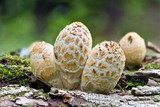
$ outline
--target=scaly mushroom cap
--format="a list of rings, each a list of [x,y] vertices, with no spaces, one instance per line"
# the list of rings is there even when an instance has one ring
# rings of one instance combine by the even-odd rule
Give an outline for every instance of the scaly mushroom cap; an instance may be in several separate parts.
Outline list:
[[[54,46],[56,61],[56,66],[57,68],[60,73],[64,88],[69,89],[73,89],[77,88],[80,84],[80,80],[82,72],[84,68],[88,55],[91,50],[92,44],[92,38],[90,32],[86,26],[80,22],[75,22],[71,24],[66,26],[59,34],[55,42]]]
[[[118,43],[111,41],[105,41],[101,43],[96,45],[92,50],[90,53],[84,69],[81,80],[81,88],[83,91],[87,91],[99,93],[103,93],[105,94],[112,90],[116,85],[123,71],[125,64],[125,57],[124,53],[122,49],[119,45]]]
[[[33,48],[36,44],[40,43],[42,41],[36,41],[32,43],[28,48],[29,52],[31,52]]]
[[[36,42],[32,48],[30,55],[30,60],[32,71],[35,76],[39,78],[43,81],[52,85],[55,87],[57,87],[61,88],[62,86],[62,84],[59,78],[59,75],[57,71],[56,72],[55,59],[53,47],[51,44],[44,42]]]
[[[123,37],[122,38],[119,43],[120,43],[120,45],[122,48],[126,56],[126,66],[130,66],[139,65],[143,60],[145,56],[146,52],[146,48],[145,44],[144,39],[140,37],[137,33],[133,32],[129,32],[131,33],[128,33]]]

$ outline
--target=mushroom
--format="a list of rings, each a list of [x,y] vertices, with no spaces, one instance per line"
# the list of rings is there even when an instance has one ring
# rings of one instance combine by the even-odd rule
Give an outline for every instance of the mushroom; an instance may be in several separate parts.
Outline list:
[[[80,83],[81,75],[87,60],[89,52],[91,51],[92,43],[92,38],[90,32],[86,26],[80,22],[74,22],[71,24],[66,26],[59,34],[55,42],[54,46],[55,60],[56,58],[55,62],[57,69],[60,74],[64,88],[67,89],[75,89],[79,87]]]
[[[101,43],[96,45],[91,51],[90,53],[84,69],[81,79],[81,90],[91,92],[101,93],[105,94],[112,90],[116,85],[121,76],[122,73],[125,65],[125,56],[123,51],[119,44],[115,42],[111,41],[105,41]]]
[[[126,66],[130,67],[132,66],[136,66],[140,64],[141,64],[141,63],[143,60],[145,56],[146,52],[146,48],[145,43],[143,38],[139,36],[136,32],[130,32],[128,33],[123,37],[122,38],[119,43],[120,43],[120,45],[122,48],[126,56]]]
[[[41,80],[49,84],[50,84],[55,87],[61,88],[63,87],[62,84],[61,80],[58,78],[60,78],[58,72],[56,71],[55,60],[54,52],[53,47],[52,45],[43,41],[41,42],[35,42],[33,47],[32,45],[32,47],[30,55],[30,59],[31,67],[33,74]]]

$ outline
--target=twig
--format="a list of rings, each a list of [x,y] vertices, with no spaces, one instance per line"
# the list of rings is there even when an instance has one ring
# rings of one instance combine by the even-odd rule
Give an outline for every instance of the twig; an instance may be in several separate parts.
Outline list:
[[[158,53],[160,53],[160,48],[151,42],[149,40],[146,45],[147,48],[152,50]]]

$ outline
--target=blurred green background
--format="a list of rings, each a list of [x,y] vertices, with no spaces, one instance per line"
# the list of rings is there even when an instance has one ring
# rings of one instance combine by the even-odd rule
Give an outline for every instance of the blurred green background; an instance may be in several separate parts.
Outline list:
[[[110,40],[119,41],[120,38],[128,32],[133,31],[137,32],[140,35],[147,41],[151,41],[160,46],[160,0],[0,0],[0,52],[8,52],[20,48],[29,46],[32,42],[37,41],[43,40],[52,44],[53,44],[56,38],[59,33],[66,25],[71,23],[75,21],[80,21],[84,23],[89,29],[92,35],[93,39],[93,45],[104,40]]]

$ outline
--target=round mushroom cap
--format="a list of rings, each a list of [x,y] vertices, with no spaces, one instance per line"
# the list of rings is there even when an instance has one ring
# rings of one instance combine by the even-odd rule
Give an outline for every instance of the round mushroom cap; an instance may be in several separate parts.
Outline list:
[[[130,32],[128,33],[123,37],[122,38],[119,43],[120,43],[120,45],[122,48],[126,56],[126,66],[135,66],[141,64],[141,63],[143,60],[145,56],[146,52],[146,48],[144,39],[141,37],[135,32]]]
[[[105,41],[101,43],[96,45],[91,51],[90,53],[84,69],[81,80],[81,90],[91,92],[101,93],[105,94],[112,90],[116,85],[121,76],[122,73],[125,65],[125,59],[126,59],[123,51],[119,44],[115,42],[111,41]]]
[[[32,48],[30,55],[30,58],[31,68],[34,75],[43,81],[52,85],[55,87],[61,88],[62,86],[62,82],[60,81],[58,72],[56,71],[55,60],[54,52],[53,47],[52,45],[43,41],[41,42],[36,42]]]
[[[92,38],[90,32],[86,26],[80,22],[74,22],[71,24],[66,26],[59,34],[55,42],[54,46],[56,62],[56,66],[59,72],[65,89],[74,89],[78,87],[79,88],[81,75],[85,65],[88,55],[91,50],[92,44]]]
[[[40,43],[42,41],[36,41],[32,43],[31,43],[29,47],[28,48],[28,49],[30,53],[35,45]]]

